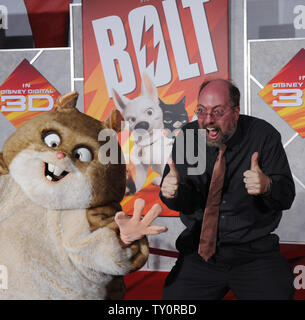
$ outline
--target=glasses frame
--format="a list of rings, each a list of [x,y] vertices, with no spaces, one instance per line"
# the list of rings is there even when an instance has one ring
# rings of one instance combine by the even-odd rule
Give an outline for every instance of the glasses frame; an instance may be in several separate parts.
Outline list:
[[[214,110],[211,112],[200,112],[198,109],[198,105],[197,107],[197,111],[196,109],[195,113],[197,116],[197,118],[200,114],[201,116],[206,118],[209,114],[213,119],[219,119],[223,117],[224,117],[227,112],[228,109],[221,114],[217,115],[219,114],[215,113],[219,110]],[[227,105],[231,108],[229,110],[235,111],[236,107],[235,105]],[[216,106],[219,107],[225,107],[223,106]],[[203,107],[202,107],[200,108],[205,108]]]

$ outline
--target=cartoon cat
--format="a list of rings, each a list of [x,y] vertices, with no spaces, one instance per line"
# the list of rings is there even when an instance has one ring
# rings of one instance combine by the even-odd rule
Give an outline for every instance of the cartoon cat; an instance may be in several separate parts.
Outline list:
[[[121,210],[120,202],[124,196],[126,175],[124,164],[111,164],[103,165],[99,160],[99,149],[104,142],[98,141],[98,135],[101,129],[108,128],[119,131],[121,118],[119,112],[114,111],[106,121],[101,122],[78,111],[75,107],[78,95],[75,92],[59,97],[56,110],[42,114],[26,122],[7,139],[0,154],[0,264],[5,265],[8,271],[8,290],[0,289],[0,299],[121,299],[124,295],[123,275],[140,268],[145,263],[148,256],[148,244],[146,238],[134,241],[129,245],[123,245],[119,236],[119,229],[114,220],[115,213]]]
[[[174,132],[178,130],[183,126],[189,122],[189,120],[188,115],[185,109],[185,97],[183,97],[178,103],[174,104],[165,104],[159,97],[159,103],[161,110],[162,108],[163,116],[163,121],[165,130],[170,131],[168,132],[172,134],[172,137],[176,137],[175,136]]]

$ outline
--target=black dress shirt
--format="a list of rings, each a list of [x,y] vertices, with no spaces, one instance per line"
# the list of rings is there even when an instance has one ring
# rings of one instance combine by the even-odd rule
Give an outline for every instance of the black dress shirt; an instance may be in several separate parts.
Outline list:
[[[264,120],[244,115],[240,115],[235,133],[226,144],[227,148],[225,152],[226,164],[226,170],[224,184],[222,192],[222,200],[219,211],[218,236],[217,245],[236,244],[241,244],[262,238],[271,233],[278,225],[282,215],[282,211],[290,208],[295,196],[295,187],[286,155],[281,142],[281,136],[275,128]],[[173,199],[165,199],[160,192],[160,198],[169,208],[180,212],[180,217],[186,228],[179,237],[176,243],[177,249],[181,252],[192,252],[198,249],[199,240],[204,210],[207,198],[212,172],[219,148],[206,146],[206,171],[201,175],[187,175],[188,164],[175,164],[180,176],[180,180],[177,197]],[[262,171],[273,180],[270,194],[254,196],[248,194],[243,179],[243,174],[246,170],[250,170],[252,154],[257,151],[259,155],[258,162]],[[194,149],[197,154],[198,122],[194,121],[183,127],[182,131],[184,135],[186,129],[193,129],[195,133]],[[176,142],[174,143],[172,155],[174,162],[176,162]],[[169,172],[168,164],[164,170],[163,179]]]

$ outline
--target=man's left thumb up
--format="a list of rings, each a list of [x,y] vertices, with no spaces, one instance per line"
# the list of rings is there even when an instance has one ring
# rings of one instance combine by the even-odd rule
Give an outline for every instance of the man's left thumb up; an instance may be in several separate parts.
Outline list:
[[[261,171],[261,170],[258,163],[258,156],[259,156],[258,152],[254,152],[252,155],[251,160],[251,166],[250,170],[253,171],[257,171],[255,172]]]

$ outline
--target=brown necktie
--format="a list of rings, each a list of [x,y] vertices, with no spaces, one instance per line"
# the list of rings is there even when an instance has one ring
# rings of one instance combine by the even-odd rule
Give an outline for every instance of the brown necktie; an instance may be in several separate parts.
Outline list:
[[[208,196],[204,213],[198,252],[206,262],[215,252],[216,248],[217,227],[218,225],[219,207],[221,200],[222,189],[224,180],[225,171],[226,167],[224,153],[227,145],[221,145],[219,149],[219,153],[216,161],[214,167],[211,180]]]

